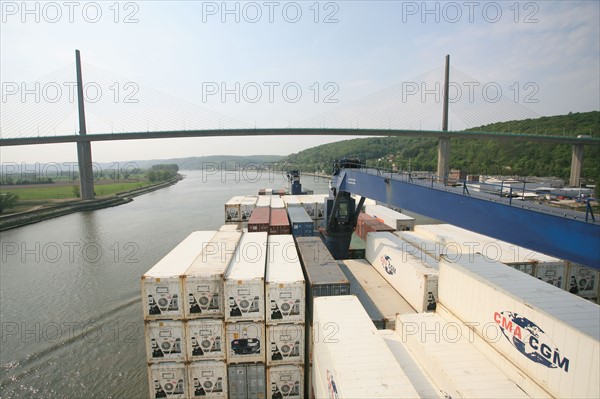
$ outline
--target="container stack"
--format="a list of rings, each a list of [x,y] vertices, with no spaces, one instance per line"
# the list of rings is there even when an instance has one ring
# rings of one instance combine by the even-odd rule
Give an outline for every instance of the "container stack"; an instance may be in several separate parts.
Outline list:
[[[439,266],[435,259],[424,253],[415,253],[415,248],[410,252],[406,250],[406,243],[395,235],[387,232],[368,233],[366,245],[366,259],[393,288],[418,312],[434,311],[436,307],[436,302],[438,287]]]
[[[296,207],[287,207],[287,213],[288,213],[291,226],[291,232],[294,237],[298,237],[313,236],[314,230],[314,223],[313,221],[306,212],[306,210],[302,207],[298,206]]]
[[[184,312],[186,323],[186,347],[188,351],[188,378],[189,394],[191,398],[202,397],[226,398],[228,389],[227,385],[226,350],[225,340],[226,334],[224,319],[225,304],[224,297],[224,280],[225,274],[237,251],[242,235],[242,231],[230,231],[224,230],[218,231],[183,275],[182,283],[185,301]]]
[[[403,214],[381,205],[365,205],[365,213],[373,217],[398,231],[410,231],[414,230],[415,222],[415,218]]]
[[[265,359],[267,348],[265,344],[265,333],[264,277],[267,254],[267,232],[261,232],[249,233],[244,234],[240,241],[236,254],[226,275],[224,284],[225,300],[224,315],[226,327],[225,332],[227,359],[229,394],[229,398],[264,397],[266,393],[265,380]]]
[[[255,208],[256,208],[256,204],[258,200],[258,196],[245,196],[240,205],[240,210],[241,220],[242,222],[246,222],[249,220],[250,216]]]
[[[266,312],[267,352],[266,360],[267,366],[267,386],[270,390],[269,398],[303,398],[304,388],[305,325],[305,283],[293,237],[289,235],[270,235],[268,241],[268,257],[265,282],[265,302],[268,307]]]

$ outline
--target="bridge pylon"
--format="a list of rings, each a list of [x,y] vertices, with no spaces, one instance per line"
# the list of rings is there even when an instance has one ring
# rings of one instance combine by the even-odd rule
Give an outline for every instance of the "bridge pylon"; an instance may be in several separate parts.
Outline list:
[[[94,199],[94,181],[92,161],[91,150],[91,142],[77,142],[78,165],[80,184],[80,191],[81,199],[86,200]],[[80,135],[86,135],[87,133],[85,118],[84,101],[81,63],[79,50],[76,50],[76,65],[77,81],[78,101],[79,121]]]

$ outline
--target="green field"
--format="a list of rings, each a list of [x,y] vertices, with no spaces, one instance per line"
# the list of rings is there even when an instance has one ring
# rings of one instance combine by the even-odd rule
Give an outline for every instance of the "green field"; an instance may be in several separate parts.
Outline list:
[[[74,192],[73,185],[58,185],[47,187],[37,187],[11,188],[7,190],[0,188],[0,192],[14,193],[18,196],[20,201],[39,200],[76,199],[77,197]],[[95,184],[94,189],[96,196],[100,197],[151,185],[152,183],[145,181],[140,182],[122,182],[101,184]],[[78,186],[78,182],[74,185]]]

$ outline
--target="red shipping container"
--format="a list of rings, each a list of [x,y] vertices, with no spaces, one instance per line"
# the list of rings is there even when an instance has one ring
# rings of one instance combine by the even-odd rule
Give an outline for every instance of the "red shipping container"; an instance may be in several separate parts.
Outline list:
[[[279,234],[291,234],[291,230],[290,225],[288,218],[286,209],[275,209],[277,208],[269,210],[271,211],[269,227],[269,233],[274,235]]]
[[[267,206],[254,209],[249,219],[248,224],[248,232],[269,232],[270,210]]]
[[[365,213],[361,212],[358,217],[357,221],[357,225],[355,229],[356,234],[364,240],[366,235],[364,231],[364,225],[366,221],[373,221],[377,220],[373,217]]]

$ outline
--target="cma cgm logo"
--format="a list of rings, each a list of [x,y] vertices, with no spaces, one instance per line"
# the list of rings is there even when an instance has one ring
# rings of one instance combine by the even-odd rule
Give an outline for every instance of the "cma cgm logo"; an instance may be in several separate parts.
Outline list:
[[[533,322],[526,318],[515,313],[507,311],[494,313],[494,320],[498,325],[506,338],[519,352],[532,361],[550,368],[558,368],[562,369],[567,373],[569,369],[569,359],[566,357],[561,357],[559,350],[546,333],[538,326]]]
[[[328,388],[329,398],[332,399],[339,399],[339,394],[338,396],[337,388],[332,374],[329,369],[328,371],[327,369],[327,376]]]
[[[395,268],[391,263],[391,258],[386,255],[382,255],[380,259],[382,265],[387,274],[392,275],[396,273],[396,269]]]

